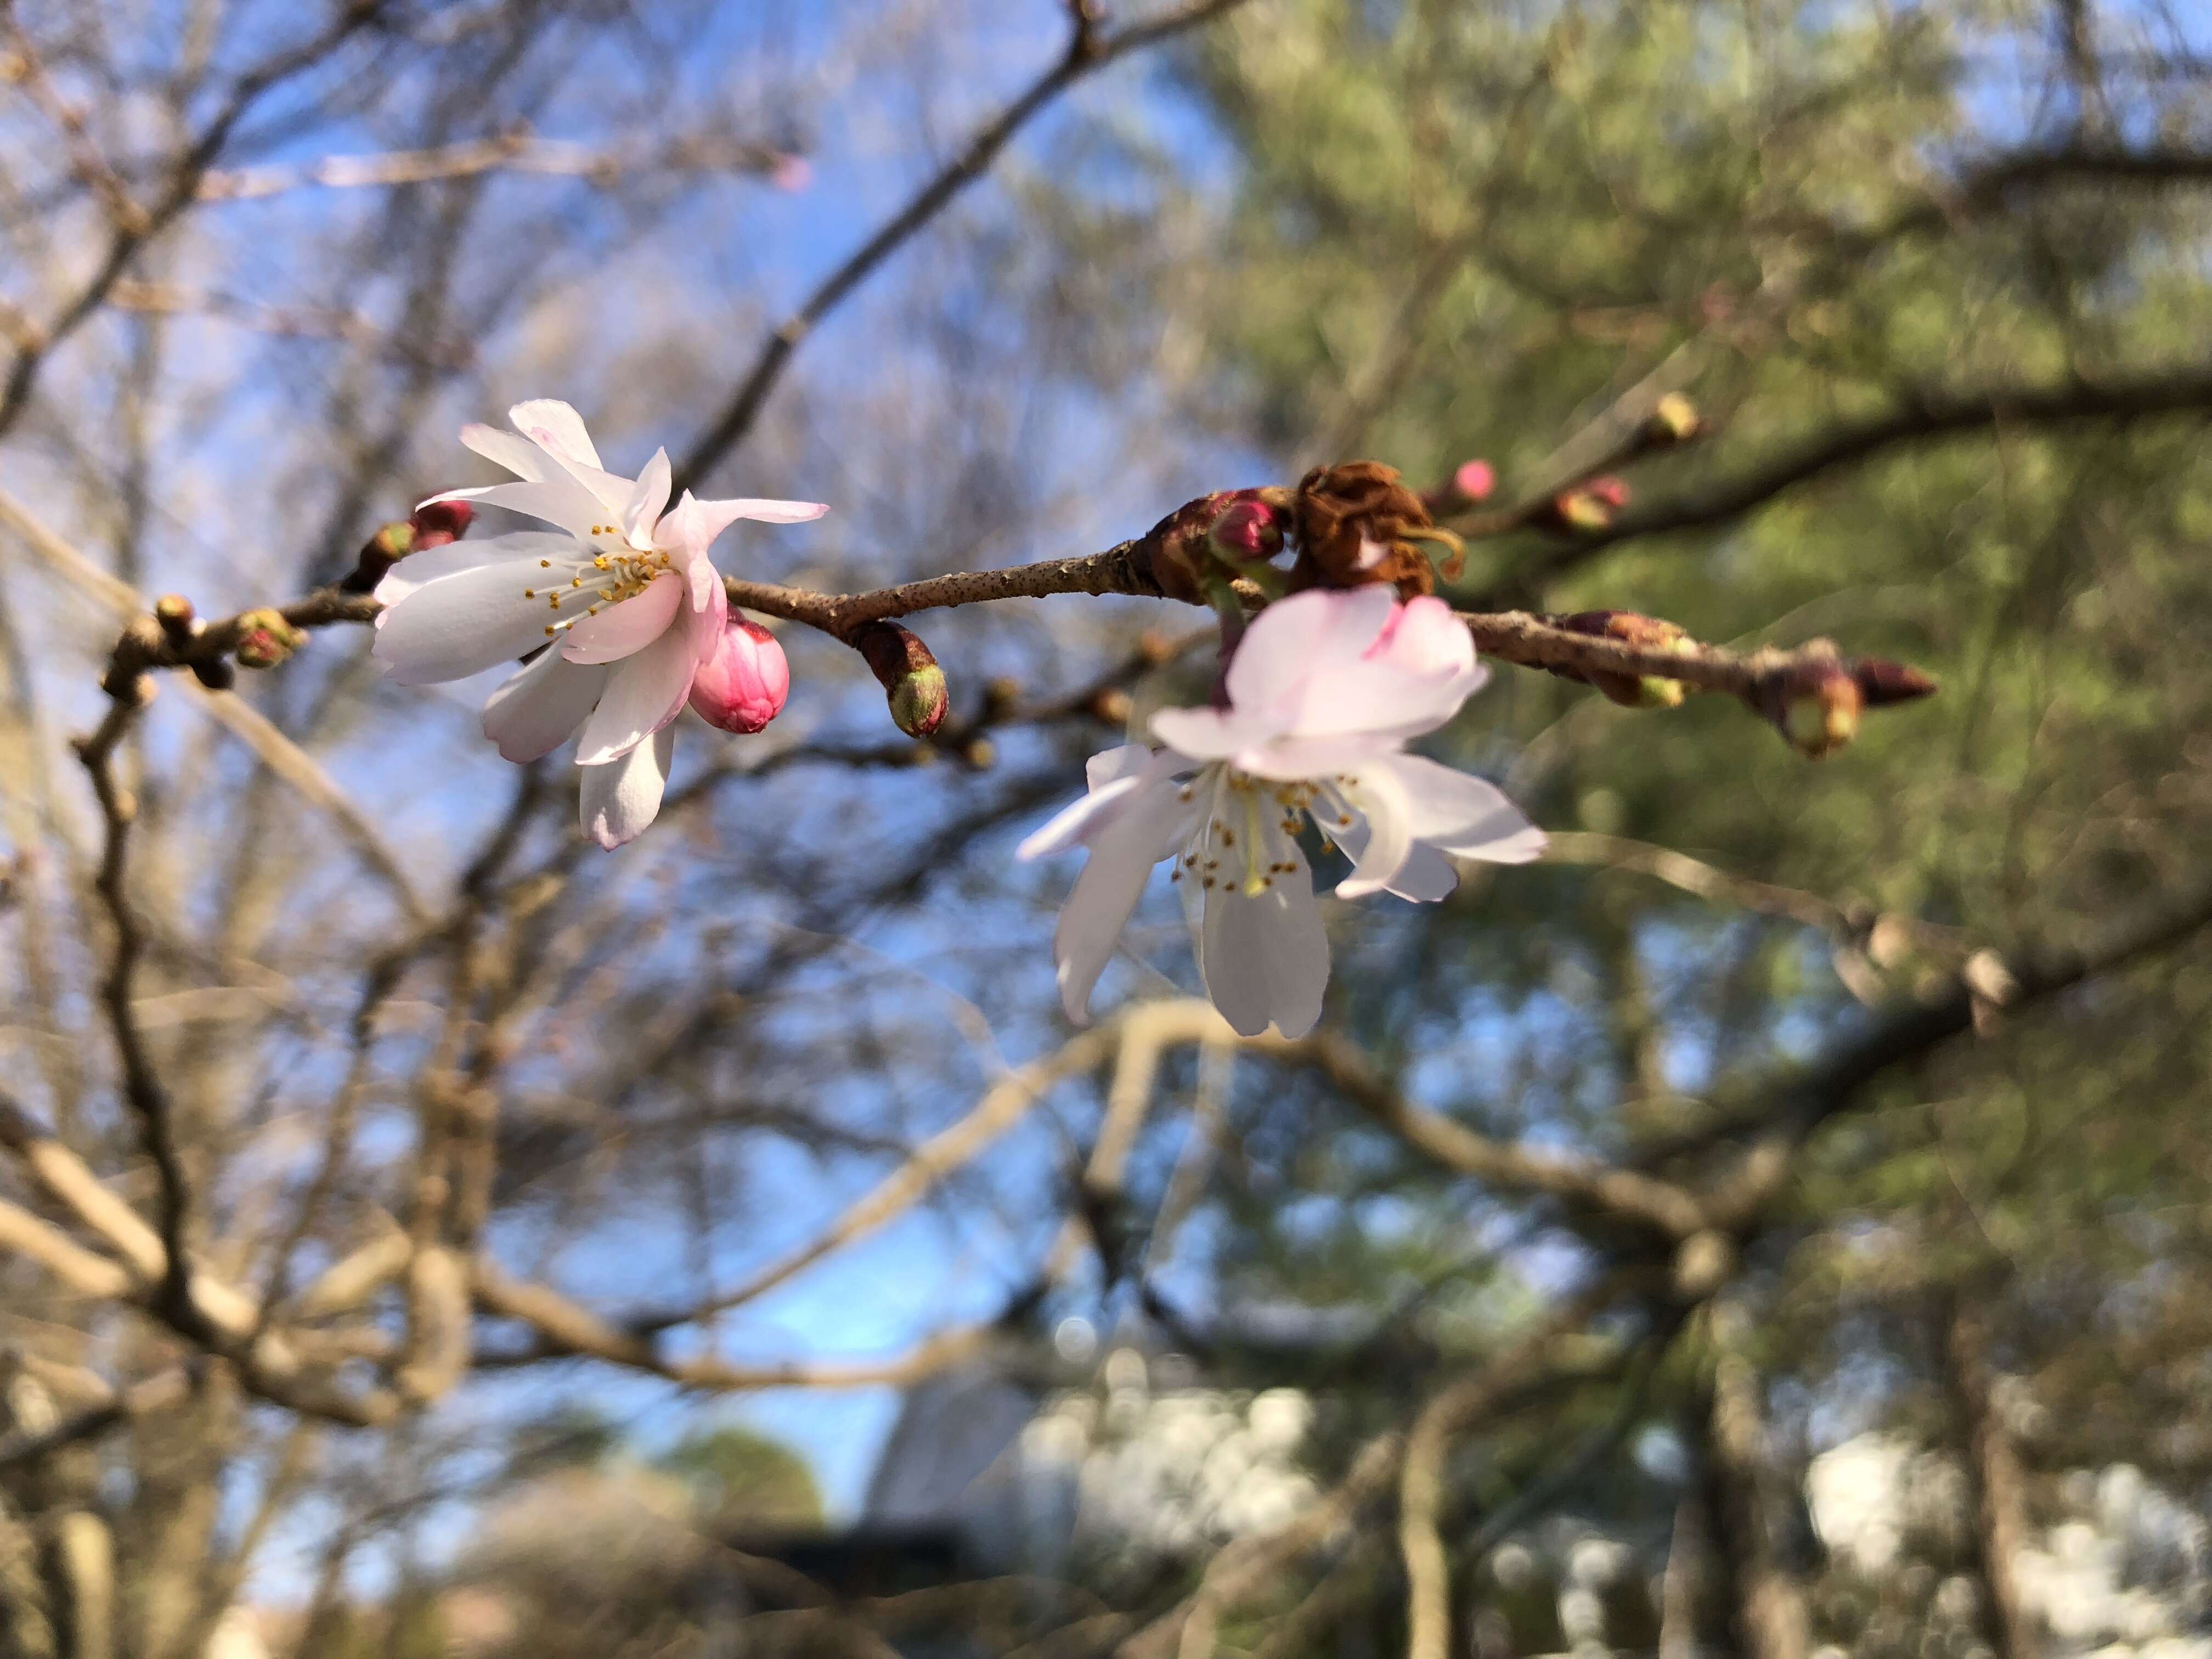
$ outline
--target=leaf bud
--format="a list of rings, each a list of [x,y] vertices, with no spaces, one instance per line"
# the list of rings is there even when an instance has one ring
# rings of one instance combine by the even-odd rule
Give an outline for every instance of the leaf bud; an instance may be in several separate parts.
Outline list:
[[[883,619],[862,625],[850,640],[884,690],[893,722],[908,737],[925,738],[934,732],[945,719],[949,700],[945,676],[927,647],[915,633],[896,623]]]

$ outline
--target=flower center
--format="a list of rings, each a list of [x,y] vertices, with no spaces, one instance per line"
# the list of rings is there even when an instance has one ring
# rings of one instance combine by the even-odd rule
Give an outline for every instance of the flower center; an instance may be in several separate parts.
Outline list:
[[[1178,882],[1188,873],[1207,890],[1221,886],[1255,898],[1272,887],[1278,877],[1295,875],[1300,868],[1295,842],[1302,816],[1310,815],[1320,792],[1311,781],[1258,780],[1217,763],[1205,769],[1182,790],[1186,802],[1206,795],[1209,804],[1206,814],[1188,839],[1170,877]]]
[[[557,574],[523,591],[526,600],[546,597],[550,611],[562,615],[544,629],[550,639],[605,608],[640,595],[657,577],[672,568],[670,555],[659,550],[640,552],[619,538],[617,526],[592,526],[590,558],[564,563]],[[538,562],[542,570],[555,571],[555,562],[542,558]]]

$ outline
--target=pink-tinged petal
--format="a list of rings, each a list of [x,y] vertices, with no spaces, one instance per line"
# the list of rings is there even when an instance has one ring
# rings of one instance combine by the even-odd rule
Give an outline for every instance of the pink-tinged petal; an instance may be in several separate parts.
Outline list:
[[[611,606],[568,629],[561,647],[561,654],[571,662],[583,664],[611,663],[634,654],[669,630],[683,599],[683,584],[673,574],[664,573],[649,582],[642,592]]]
[[[513,405],[507,416],[515,430],[526,435],[558,459],[597,469],[602,464],[580,416],[570,404],[556,399],[532,399]]]
[[[448,491],[428,498],[417,507],[446,501],[464,501],[481,505],[503,507],[555,524],[580,540],[589,541],[594,526],[608,523],[608,516],[594,496],[572,478],[554,478],[541,482],[523,482]]]
[[[1352,775],[1352,782],[1342,786],[1341,794],[1364,821],[1368,832],[1364,844],[1355,856],[1355,867],[1334,890],[1340,898],[1354,899],[1387,890],[1399,875],[1414,842],[1413,805],[1393,769],[1386,765],[1374,765]]]
[[[1251,623],[1231,658],[1225,684],[1232,706],[1241,712],[1265,714],[1283,702],[1302,703],[1314,678],[1359,658],[1383,628],[1396,601],[1393,590],[1381,584],[1346,591],[1312,589],[1268,605]]]
[[[721,586],[720,575],[707,554],[713,536],[704,528],[699,501],[687,489],[675,508],[661,517],[653,532],[660,548],[672,555],[675,568],[684,575],[694,609],[703,611],[711,604],[710,592]]]
[[[525,763],[551,752],[578,730],[599,699],[609,672],[605,667],[571,663],[550,649],[502,684],[486,703],[481,722],[485,736],[495,743],[503,759]]]
[[[1209,995],[1218,1009],[1241,1036],[1259,1036],[1273,1023],[1287,1039],[1304,1036],[1319,1020],[1328,974],[1329,949],[1304,860],[1293,846],[1288,858],[1297,869],[1278,876],[1257,895],[1246,895],[1241,884],[1225,883],[1206,893],[1199,945],[1200,963]]]
[[[1414,837],[1452,854],[1498,863],[1524,863],[1541,856],[1547,839],[1496,786],[1423,757],[1400,755],[1377,763],[1392,772],[1408,800]]]
[[[1468,630],[1443,599],[1425,595],[1407,603],[1394,612],[1365,654],[1371,660],[1381,660],[1407,673],[1421,676],[1445,676],[1471,673],[1475,668],[1475,653]]]
[[[686,586],[686,595],[691,603],[686,615],[695,662],[703,662],[718,647],[728,618],[728,599],[719,574],[708,564],[703,590],[696,568],[682,571],[679,578]]]
[[[1261,713],[1237,708],[1225,710],[1207,708],[1162,709],[1152,715],[1150,727],[1152,737],[1182,755],[1200,762],[1226,760],[1263,745],[1282,729]]]
[[[699,505],[707,538],[710,542],[731,524],[740,520],[781,525],[811,522],[822,517],[830,509],[824,503],[757,498],[732,498],[702,501]]]
[[[558,475],[558,470],[539,446],[521,435],[481,423],[469,423],[461,428],[459,438],[465,447],[529,482],[542,482]]]
[[[654,548],[654,531],[668,502],[672,483],[672,467],[665,447],[657,449],[639,476],[623,508],[623,526],[630,546],[645,551]]]
[[[459,540],[411,553],[392,568],[375,589],[375,597],[388,607],[430,583],[483,565],[546,558],[565,571],[580,561],[579,545],[569,537],[549,532],[525,532],[481,540]]]
[[[1171,781],[1139,778],[1118,780],[1107,788],[1127,791],[1118,814],[1090,839],[1090,855],[1062,909],[1054,939],[1057,978],[1064,1007],[1072,1021],[1085,1023],[1091,992],[1116,948],[1121,931],[1144,891],[1154,866],[1187,833],[1192,813]]]
[[[533,599],[526,595],[544,576],[535,561],[502,563],[462,571],[418,588],[378,617],[372,653],[394,682],[412,686],[463,678],[515,659],[545,642],[545,624],[553,619],[542,594]]]
[[[587,767],[606,764],[622,757],[678,717],[688,696],[695,664],[686,631],[670,628],[641,650],[622,659],[613,671],[596,709],[586,722],[580,739],[578,763]]]
[[[665,728],[613,763],[583,768],[580,790],[580,817],[584,833],[605,850],[612,850],[633,839],[653,821],[661,803],[672,760],[674,730]]]

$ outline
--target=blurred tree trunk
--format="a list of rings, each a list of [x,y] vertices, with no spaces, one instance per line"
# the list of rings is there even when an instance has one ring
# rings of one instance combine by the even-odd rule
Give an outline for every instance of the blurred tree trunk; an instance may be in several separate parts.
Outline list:
[[[1986,1635],[2001,1659],[2035,1659],[2042,1648],[2033,1621],[2025,1607],[2013,1566],[2027,1539],[2025,1478],[2019,1456],[1992,1396],[1995,1374],[1990,1360],[1989,1316],[1954,1292],[1945,1297],[1941,1310],[1943,1370],[1963,1448],[1972,1507],[1971,1545],[1985,1593]]]
[[[1704,1470],[1717,1565],[1726,1588],[1726,1601],[1736,1650],[1748,1659],[1808,1659],[1811,1647],[1809,1616],[1802,1588],[1784,1565],[1776,1545],[1777,1519],[1764,1454],[1765,1418],[1761,1378],[1737,1346],[1742,1318],[1731,1310],[1718,1310],[1713,1325],[1717,1352],[1712,1378]]]

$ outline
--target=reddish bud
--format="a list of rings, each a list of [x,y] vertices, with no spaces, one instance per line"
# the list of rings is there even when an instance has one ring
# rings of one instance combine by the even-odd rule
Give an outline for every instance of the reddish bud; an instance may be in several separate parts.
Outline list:
[[[465,536],[473,521],[474,507],[465,501],[432,501],[416,508],[408,522],[414,533],[413,551],[447,544]]]
[[[275,609],[263,608],[246,613],[239,618],[239,636],[233,652],[239,666],[257,670],[273,668],[286,660],[306,640],[305,633],[293,626]]]
[[[925,642],[902,624],[885,620],[869,623],[857,630],[850,641],[886,691],[887,702],[894,723],[908,737],[923,738],[933,733],[943,722],[950,697],[945,676]]]
[[[712,726],[733,733],[755,733],[763,729],[783,708],[788,696],[790,679],[787,660],[779,642],[767,629],[744,617],[730,617],[714,652],[696,668],[689,698],[691,708]]]
[[[1939,689],[1937,682],[1919,670],[1885,659],[1862,659],[1852,665],[1852,673],[1868,708],[1883,707],[1932,695]]]
[[[1457,493],[1469,501],[1479,501],[1487,498],[1495,488],[1496,479],[1495,468],[1486,459],[1476,458],[1462,463],[1452,475],[1452,486]]]
[[[1248,497],[1230,501],[1214,518],[1207,535],[1210,550],[1231,565],[1264,562],[1281,552],[1286,516],[1257,501]]]

